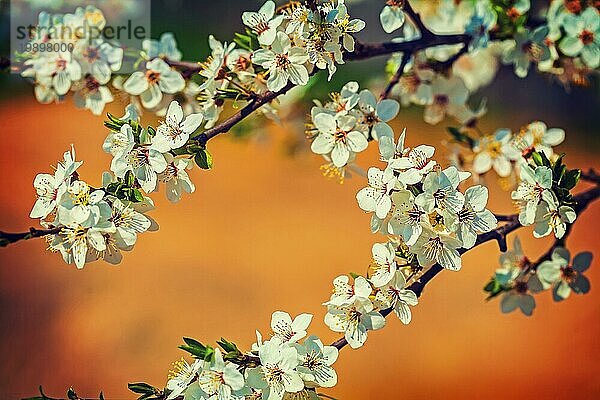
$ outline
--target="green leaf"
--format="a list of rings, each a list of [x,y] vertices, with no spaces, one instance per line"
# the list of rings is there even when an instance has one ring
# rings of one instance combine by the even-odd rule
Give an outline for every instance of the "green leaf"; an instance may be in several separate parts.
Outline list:
[[[189,353],[193,356],[199,359],[206,359],[207,355],[211,357],[215,350],[211,347],[203,344],[191,338],[185,338],[184,336],[183,340],[187,344],[179,346],[179,348]]]
[[[577,184],[579,182],[581,175],[581,170],[577,169],[566,171],[561,182],[561,187],[566,189],[569,190],[573,189]]]
[[[542,157],[539,152],[533,152],[531,155],[532,159],[537,166],[544,166]]]
[[[227,353],[235,352],[239,352],[239,350],[236,345],[235,343],[227,341],[226,339],[222,338],[216,343]]]
[[[198,166],[203,169],[211,169],[213,166],[213,159],[211,154],[207,149],[203,149],[198,152],[195,156],[195,161]]]
[[[130,201],[135,202],[142,202],[144,199],[144,197],[142,193],[139,189],[133,188],[131,192],[130,199]]]
[[[148,394],[152,395],[157,392],[157,389],[146,383],[141,382],[137,383],[128,383],[128,389],[133,392],[139,394]]]

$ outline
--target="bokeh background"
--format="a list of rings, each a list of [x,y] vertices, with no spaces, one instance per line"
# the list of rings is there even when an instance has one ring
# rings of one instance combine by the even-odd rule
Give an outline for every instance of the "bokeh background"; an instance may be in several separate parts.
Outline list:
[[[210,142],[216,168],[208,172],[191,172],[198,191],[174,206],[160,193],[154,196],[158,209],[151,214],[161,226],[160,232],[141,235],[134,251],[117,268],[103,263],[89,264],[81,271],[64,264],[60,256],[46,252],[43,240],[20,243],[0,251],[0,399],[15,399],[35,394],[39,384],[56,396],[73,385],[81,396],[95,396],[102,389],[107,399],[134,398],[126,389],[127,382],[144,381],[161,387],[172,362],[184,354],[177,348],[183,335],[211,343],[223,336],[245,348],[253,342],[255,328],[267,333],[272,310],[315,314],[311,330],[329,342],[337,338],[322,322],[333,276],[351,271],[363,271],[369,261],[371,244],[384,238],[369,233],[369,218],[355,204],[354,195],[365,183],[356,176],[341,185],[321,177],[318,167],[323,161],[297,144],[298,125],[248,124],[243,138],[224,135]],[[589,271],[593,289],[587,296],[574,296],[564,303],[554,305],[548,293],[537,297],[538,306],[531,319],[519,314],[501,315],[497,301],[485,302],[482,288],[497,266],[498,250],[492,242],[464,255],[464,269],[458,273],[444,272],[428,286],[408,328],[392,317],[384,330],[371,333],[365,347],[359,350],[344,349],[336,365],[340,378],[337,388],[325,392],[339,399],[377,399],[402,397],[408,399],[500,398],[523,399],[600,399],[600,289],[600,263],[596,260]],[[76,146],[78,158],[86,161],[79,171],[88,182],[99,185],[101,172],[107,169],[111,158],[100,150],[106,134],[101,118],[75,108],[70,104],[38,105],[29,84],[15,76],[0,75],[0,230],[19,231],[37,223],[27,218],[34,200],[33,177],[55,163],[72,142]],[[567,161],[571,167],[599,167],[599,86],[568,91],[551,81],[534,76],[522,81],[503,68],[496,81],[479,95],[489,98],[490,110],[482,125],[489,131],[501,126],[515,129],[537,118],[567,130],[567,140],[559,149],[568,153]],[[210,33],[227,40],[240,25],[240,11],[258,6],[258,1],[158,1],[152,3],[153,32],[174,31],[187,59],[201,59],[207,54],[206,37]],[[420,109],[403,109],[394,123],[396,131],[408,126],[408,144],[439,143],[446,138],[443,124],[431,128],[422,122]],[[599,204],[582,214],[568,242],[573,253],[591,249],[600,260],[598,240]],[[366,83],[383,64],[382,59],[343,66],[329,88],[317,84],[312,94],[316,97],[352,78]],[[383,38],[371,1],[351,7],[352,13],[367,20],[371,32],[360,36],[366,41]],[[498,212],[512,212],[509,196],[492,179],[490,208]],[[529,228],[518,232],[530,257],[535,258],[549,246],[550,240],[533,240]],[[378,158],[373,147],[357,159],[366,168]],[[120,115],[124,103],[115,102],[106,110]],[[6,33],[6,5],[3,1],[2,32]]]

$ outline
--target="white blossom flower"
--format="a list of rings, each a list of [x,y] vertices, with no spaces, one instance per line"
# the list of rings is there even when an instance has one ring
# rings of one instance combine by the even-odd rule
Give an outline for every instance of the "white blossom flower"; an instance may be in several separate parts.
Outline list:
[[[379,290],[375,297],[375,302],[381,309],[389,308],[393,308],[393,311],[403,324],[409,324],[412,318],[412,314],[409,306],[414,306],[418,304],[417,295],[411,290],[406,288],[406,280],[403,273],[401,271],[397,271],[394,275],[393,280]]]
[[[579,294],[584,294],[588,292],[590,288],[589,280],[582,274],[591,266],[592,255],[589,251],[578,254],[570,263],[570,255],[568,250],[561,247],[556,247],[553,252],[550,260],[544,261],[538,266],[536,273],[545,289],[553,286],[553,298],[558,301],[568,298],[572,290]]]
[[[249,370],[247,380],[248,384],[252,387],[258,389],[262,389],[263,399],[274,400],[282,400],[286,392],[293,393],[301,391],[304,387],[302,379],[296,369],[299,364],[298,352],[295,348],[284,345],[277,339],[273,339],[262,344],[258,350],[261,366]]]
[[[369,186],[360,190],[357,194],[356,197],[359,207],[366,212],[374,212],[378,218],[383,219],[387,216],[392,206],[392,202],[390,196],[390,191],[395,187],[395,181],[394,177],[375,167],[371,167],[368,171],[368,180]]]
[[[189,158],[179,157],[173,157],[170,153],[163,154],[167,165],[164,171],[158,175],[158,179],[160,182],[165,183],[165,189],[168,200],[174,203],[178,202],[180,200],[183,193],[193,193],[195,190],[195,186],[191,180],[186,170],[193,167],[193,160]]]
[[[73,174],[81,165],[82,161],[75,161],[75,151],[73,147],[71,150],[64,153],[62,162],[59,162],[54,175],[46,174],[38,174],[34,180],[33,184],[38,197],[34,205],[30,214],[30,218],[39,218],[44,219],[55,210],[58,203],[67,189],[70,179]]]
[[[532,62],[536,64],[545,61],[551,57],[550,51],[545,41],[549,31],[548,26],[541,26],[532,31],[525,29],[517,31],[514,36],[514,44],[506,49],[503,55],[503,62],[506,64],[514,64],[514,70],[516,75],[521,78],[527,77],[529,67]]]
[[[337,375],[332,366],[338,358],[338,349],[333,346],[325,346],[319,338],[313,335],[307,338],[302,345],[298,344],[293,344],[298,353],[299,363],[297,370],[302,379],[306,382],[328,388],[335,386],[337,383]]]
[[[363,30],[367,23],[359,19],[351,19],[348,14],[346,5],[342,2],[338,2],[338,6],[337,8],[338,12],[336,16],[336,24],[342,36],[342,42],[345,50],[353,53],[355,46],[355,42],[354,38],[351,34],[357,33]]]
[[[431,172],[424,178],[423,185],[423,192],[418,195],[415,200],[416,204],[423,208],[426,212],[431,213],[436,209],[441,211],[446,210],[452,213],[458,213],[462,208],[464,204],[464,195],[457,190],[457,188],[461,180],[458,170],[454,167],[450,167],[443,171],[435,171]]]
[[[35,75],[43,81],[43,77],[48,77],[51,81],[53,88],[59,96],[65,95],[71,87],[72,83],[80,79],[82,75],[80,64],[73,58],[71,53],[67,52],[50,52],[38,58],[25,61],[25,65],[32,65],[33,70],[35,70]],[[23,71],[26,77],[28,72]]]
[[[139,182],[142,189],[147,193],[154,191],[156,189],[158,178],[157,174],[163,172],[167,167],[167,163],[163,154],[149,146],[144,145],[135,147],[127,153],[123,153],[113,158],[111,165],[111,169],[117,177],[124,178],[127,171],[131,171]]]
[[[429,267],[438,262],[443,268],[454,271],[460,270],[462,265],[460,254],[456,250],[462,246],[461,241],[447,234],[433,230],[429,228],[424,228],[421,234],[411,249],[417,256],[419,264],[423,267]]]
[[[542,166],[538,166],[535,170],[528,165],[525,164],[521,166],[520,173],[521,182],[515,191],[512,191],[511,198],[519,203],[520,208],[519,219],[520,223],[524,225],[532,225],[535,221],[537,207],[542,198],[542,193],[552,187],[552,172],[549,167]]]
[[[535,219],[535,226],[533,234],[536,238],[544,237],[554,232],[556,239],[561,239],[566,234],[567,224],[573,223],[577,217],[573,208],[568,206],[560,205],[556,196],[551,190],[543,191],[541,196],[543,201],[537,207]]]
[[[304,65],[308,60],[308,56],[305,50],[299,47],[293,47],[288,36],[282,32],[278,32],[276,37],[270,49],[259,49],[254,53],[252,58],[253,62],[269,70],[269,76],[267,82],[268,90],[275,91],[280,91],[289,81],[296,85],[303,86],[307,84],[309,77],[307,69]]]
[[[513,285],[518,277],[530,266],[530,262],[524,254],[520,240],[518,237],[515,237],[512,249],[508,250],[500,255],[499,260],[500,264],[500,268],[496,269],[495,274],[495,280],[501,285],[507,287]]]
[[[434,125],[442,121],[446,115],[454,115],[464,107],[466,101],[469,93],[464,82],[458,76],[452,76],[449,78],[439,75],[431,82],[432,99],[431,103],[427,104],[424,111],[424,121],[430,124]]]
[[[353,303],[341,306],[328,305],[328,311],[325,317],[325,323],[332,331],[343,333],[345,338],[350,346],[355,349],[363,346],[367,338],[367,330],[377,330],[385,327],[385,318],[378,312],[374,310],[373,303],[368,299],[356,299]]]
[[[135,145],[135,141],[132,128],[129,124],[125,124],[121,126],[120,131],[116,132],[111,130],[109,134],[105,140],[103,144],[103,150],[108,153],[115,157],[120,155],[131,151]]]
[[[284,15],[278,15],[274,17],[276,7],[274,1],[268,0],[263,5],[258,12],[242,12],[242,20],[244,24],[255,32],[261,45],[266,46],[272,45],[276,38],[277,28],[280,26],[284,19]]]
[[[57,219],[64,224],[77,224],[86,227],[91,227],[99,223],[101,218],[108,218],[110,211],[110,207],[104,200],[104,190],[91,190],[88,184],[79,180],[77,180],[70,183],[70,184],[60,200],[57,213]]]
[[[235,43],[220,42],[212,35],[210,35],[208,40],[211,53],[206,62],[202,64],[200,75],[207,79],[200,85],[200,90],[211,89],[225,89],[229,84],[227,77],[228,60],[235,47]]]
[[[485,208],[488,200],[488,189],[484,186],[479,185],[468,188],[465,192],[464,196],[465,200],[463,208],[457,215],[452,214],[448,216],[450,221],[456,224],[456,230],[458,239],[462,241],[462,247],[467,249],[473,247],[477,238],[477,234],[491,231],[497,227],[497,221],[492,212]]]
[[[73,84],[73,91],[75,91],[73,98],[75,105],[80,108],[88,109],[95,115],[101,115],[107,103],[111,103],[114,99],[109,88],[103,85],[92,75],[88,74],[81,80]]]
[[[209,366],[205,365],[203,369],[199,374],[198,379],[198,384],[207,396],[207,400],[229,400],[238,399],[237,396],[232,395],[232,392],[241,390],[245,386],[244,376],[238,370],[238,366],[230,362],[225,362],[219,348],[215,348],[214,359]]]
[[[196,360],[190,365],[183,358],[174,364],[174,368],[170,373],[170,377],[166,384],[166,388],[171,391],[167,397],[167,400],[172,400],[183,394],[200,372],[204,363],[202,360]]]
[[[413,185],[422,181],[422,180],[428,173],[432,171],[436,164],[435,160],[430,160],[436,149],[432,146],[424,145],[421,145],[409,150],[405,156],[389,161],[389,167],[399,172],[398,173],[398,180],[407,185]]]
[[[393,279],[397,269],[395,258],[395,250],[392,243],[383,244],[381,243],[375,243],[372,248],[373,263],[371,265],[372,274],[369,279],[376,288],[386,285]]]
[[[512,170],[511,159],[512,155],[510,145],[511,135],[511,131],[507,129],[499,129],[492,135],[485,136],[477,142],[473,149],[475,156],[473,162],[473,171],[478,174],[483,174],[487,172],[492,168],[501,177],[506,177],[510,175]]]
[[[597,68],[600,64],[600,13],[595,7],[589,6],[579,15],[568,14],[564,17],[563,24],[566,34],[559,44],[559,48],[565,55],[573,57],[580,55],[584,63],[589,67],[593,69]]]
[[[341,46],[339,43],[333,42],[319,38],[315,39],[309,39],[306,43],[306,49],[309,62],[320,69],[328,69],[328,81],[332,78],[337,69],[336,63],[340,64],[344,63]]]
[[[157,106],[161,101],[163,97],[163,93],[170,94],[176,93],[184,89],[185,85],[185,81],[180,73],[170,68],[166,62],[158,58],[156,58],[146,63],[146,72],[136,71],[124,82],[123,87],[125,91],[133,95],[140,96],[142,105],[146,108],[151,109]]]
[[[285,33],[299,37],[303,37],[309,32],[311,25],[311,10],[302,3],[298,3],[296,7],[291,10],[288,9],[287,13],[284,15],[287,25],[285,29]]]
[[[393,138],[394,134],[392,129],[387,123],[396,117],[399,111],[399,102],[389,99],[383,99],[378,102],[372,92],[366,89],[359,93],[359,109],[362,114],[358,121],[373,138],[377,141],[380,137],[387,136]]]
[[[311,314],[301,314],[295,317],[293,321],[288,313],[280,311],[276,311],[272,314],[271,323],[271,328],[273,332],[273,336],[279,339],[283,343],[295,343],[306,336],[307,332],[306,331],[313,317]]]
[[[183,110],[177,101],[172,101],[169,105],[165,121],[158,126],[156,130],[156,134],[152,140],[152,148],[164,153],[182,147],[188,140],[190,136],[200,125],[203,119],[203,115],[199,113],[189,115],[184,118]]]
[[[366,149],[368,145],[367,139],[356,127],[357,121],[355,117],[348,115],[333,116],[325,113],[320,113],[314,117],[313,122],[319,133],[312,143],[311,148],[314,153],[327,155],[331,153],[331,159],[336,167],[341,167],[347,164],[350,158],[352,153],[357,153]]]
[[[134,210],[131,204],[125,204],[119,199],[114,199],[112,203],[112,209],[109,221],[113,223],[116,229],[115,234],[114,234],[118,248],[126,250],[131,248],[135,244],[138,234],[145,232],[150,228],[152,223],[150,219],[144,215]]]
[[[388,224],[388,231],[395,235],[400,235],[407,246],[412,246],[421,234],[425,220],[427,215],[423,209],[415,203],[415,197],[409,190],[400,190],[392,194],[391,198],[394,205],[391,218]]]
[[[113,223],[102,221],[91,227],[84,227],[78,224],[74,223],[64,226],[58,234],[54,235],[49,248],[60,251],[64,260],[68,265],[74,263],[79,270],[84,267],[88,254],[91,249],[101,252],[106,251],[106,243],[103,235],[116,232]]]
[[[331,305],[338,306],[350,304],[358,300],[367,300],[371,294],[372,288],[367,279],[361,276],[355,277],[353,286],[349,284],[349,277],[345,275],[341,275],[333,280],[334,290],[329,301],[323,304],[326,305]]]
[[[553,148],[563,142],[565,137],[565,131],[560,128],[548,128],[544,122],[540,121],[534,121],[529,124],[511,140],[512,153],[512,158],[514,159],[522,154],[527,154],[533,150],[544,153],[550,160],[554,155]]]
[[[405,20],[405,16],[402,8],[404,2],[401,0],[389,0],[384,7],[381,12],[379,16],[381,24],[383,28],[386,33],[391,33],[399,28],[403,25]]]
[[[506,292],[504,294],[500,302],[500,308],[503,313],[509,313],[519,308],[524,315],[531,316],[536,305],[535,299],[529,292],[528,282],[522,280],[517,280],[514,284],[513,288]]]
[[[475,3],[475,9],[470,21],[465,27],[465,33],[471,35],[472,39],[469,45],[469,49],[472,51],[475,49],[484,48],[488,46],[489,40],[489,30],[495,26],[497,21],[497,15],[490,1],[480,1]]]
[[[112,45],[99,39],[86,41],[88,40],[79,41],[74,51],[74,53],[81,66],[82,73],[84,76],[88,74],[92,75],[102,86],[108,83],[113,72],[119,71],[122,65],[123,53],[123,49]]]
[[[182,57],[182,53],[178,50],[176,41],[173,32],[166,32],[161,35],[160,40],[150,39],[144,39],[142,42],[142,47],[149,59],[158,58],[166,58],[175,61],[180,61]]]

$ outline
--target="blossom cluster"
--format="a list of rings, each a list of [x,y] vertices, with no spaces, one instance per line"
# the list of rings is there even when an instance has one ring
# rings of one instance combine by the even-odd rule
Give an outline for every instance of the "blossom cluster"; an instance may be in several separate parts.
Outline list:
[[[401,267],[403,265],[410,267],[406,259],[396,256],[394,244],[390,243],[384,244],[378,243],[373,246],[372,275],[368,279],[362,276],[355,276],[352,283],[349,276],[343,275],[333,279],[334,291],[329,301],[325,303],[328,311],[325,317],[325,322],[332,331],[342,333],[350,346],[355,349],[363,346],[367,339],[367,331],[382,329],[385,325],[385,318],[381,311],[391,309],[403,324],[409,324],[412,318],[410,307],[418,304],[417,295],[411,290],[407,288],[407,280]]]
[[[193,354],[197,359],[190,365],[184,360],[176,363],[176,367],[166,385],[168,392],[166,399],[170,400],[182,396],[186,400],[207,400],[211,399],[228,400],[248,399],[279,400],[287,398],[317,399],[316,388],[330,388],[337,384],[337,375],[332,366],[338,358],[338,351],[336,347],[324,345],[320,339],[313,335],[307,337],[307,330],[313,316],[309,314],[301,314],[292,320],[287,312],[277,311],[272,314],[271,323],[272,334],[269,340],[263,340],[262,336],[257,330],[257,341],[250,352],[244,354],[240,352],[235,344],[222,340],[218,343],[223,350],[202,345],[191,339],[185,339],[186,343],[182,348]]]
[[[78,7],[74,13],[60,14],[40,13],[37,27],[46,33],[35,35],[33,42],[67,44],[61,48],[70,48],[74,51],[47,52],[43,51],[31,51],[21,55],[25,60],[22,75],[35,81],[35,96],[40,103],[50,103],[62,100],[69,91],[74,91],[74,100],[77,106],[89,109],[96,115],[100,115],[106,104],[114,100],[110,90],[106,85],[113,74],[121,69],[123,60],[124,50],[116,44],[107,42],[101,37],[96,37],[91,33],[95,30],[100,31],[107,24],[102,11],[91,5],[84,8]],[[83,26],[91,28],[86,30],[76,29]],[[52,36],[53,31],[62,33]]]
[[[512,192],[511,197],[519,209],[519,222],[524,226],[534,225],[533,236],[539,238],[552,234],[558,239],[562,239],[566,232],[568,225],[574,222],[577,216],[575,210],[571,207],[574,205],[570,191],[576,184],[581,172],[577,170],[568,170],[562,163],[562,157],[552,164],[543,152],[534,152],[532,156],[532,163],[520,165],[520,182],[517,188]]]
[[[459,270],[461,267],[460,248],[468,249],[474,246],[478,233],[484,233],[496,228],[497,221],[493,214],[487,209],[488,191],[485,186],[478,185],[467,188],[464,193],[460,191],[459,185],[471,176],[469,172],[459,171],[454,165],[443,169],[432,158],[436,149],[428,145],[420,145],[413,148],[405,147],[405,130],[396,143],[390,138],[382,139],[379,144],[381,159],[387,164],[384,170],[372,166],[368,172],[368,186],[359,191],[356,197],[360,208],[371,214],[371,231],[394,236],[406,248],[410,258],[415,258],[420,267],[428,267],[436,263],[449,270]]]
[[[583,273],[590,267],[593,255],[589,252],[583,252],[576,255],[572,260],[569,252],[565,247],[556,246],[547,258],[536,263],[529,260],[524,254],[519,238],[516,237],[513,248],[500,256],[500,267],[496,271],[494,276],[484,289],[489,295],[488,299],[501,295],[500,307],[502,312],[508,313],[518,309],[525,315],[531,316],[536,305],[534,295],[551,288],[554,301],[561,301],[569,297],[571,293],[584,294],[590,290],[590,283]]]
[[[456,141],[463,145],[464,151],[460,148],[454,149],[461,159],[460,168],[471,170],[479,179],[492,170],[501,178],[510,178],[517,182],[521,167],[534,152],[541,152],[550,160],[554,161],[559,157],[554,148],[565,140],[565,131],[561,128],[550,128],[542,121],[534,121],[513,132],[507,128],[501,128],[490,134],[463,130],[451,129],[450,131]]]
[[[474,109],[468,104],[469,95],[491,82],[500,63],[513,65],[517,77],[526,77],[532,65],[541,73],[550,74],[564,84],[586,84],[589,76],[595,72],[600,64],[600,14],[597,7],[585,2],[565,2],[561,0],[554,0],[541,16],[542,24],[530,23],[530,0],[459,2],[443,0],[436,6],[420,7],[419,12],[424,24],[434,32],[446,34],[468,34],[470,38],[467,51],[459,55],[460,45],[442,45],[413,52],[393,93],[399,96],[403,105],[413,104],[425,107],[424,120],[432,125],[441,122],[447,115],[464,125],[472,125],[486,112],[485,103]],[[391,33],[402,27],[402,34],[394,40],[399,42],[419,39],[423,33],[404,15],[402,1],[388,1],[379,18],[385,31]],[[401,67],[404,54],[394,54],[388,62],[388,70],[391,75]]]
[[[132,202],[109,193],[104,189],[96,189],[78,178],[77,170],[83,162],[75,160],[75,151],[73,150],[64,153],[63,161],[59,162],[53,175],[43,173],[36,176],[34,183],[38,198],[30,214],[31,218],[39,218],[45,228],[60,228],[57,232],[47,236],[50,250],[60,252],[65,262],[69,264],[73,264],[82,269],[85,263],[101,259],[113,264],[120,263],[122,256],[121,251],[128,251],[132,249],[140,233],[157,229],[156,223],[145,213],[153,209],[153,202],[139,193],[140,201]],[[103,185],[108,185],[111,179],[110,174],[104,174]]]
[[[370,140],[378,140],[382,137],[393,137],[393,130],[387,123],[396,117],[399,111],[399,104],[395,100],[385,99],[378,101],[370,90],[366,89],[359,92],[359,85],[355,82],[349,82],[342,88],[341,92],[331,94],[331,101],[323,104],[315,100],[316,105],[311,109],[311,122],[306,134],[312,141],[311,150],[317,154],[321,154],[332,163],[332,168],[339,170],[339,174],[343,179],[344,167],[355,159],[356,154],[366,149]]]
[[[67,264],[73,263],[81,269],[85,263],[101,259],[113,264],[119,263],[122,258],[121,251],[132,249],[140,233],[158,229],[157,224],[145,214],[154,208],[153,201],[146,195],[158,190],[162,182],[168,199],[173,202],[178,202],[184,192],[191,193],[196,190],[186,170],[193,168],[194,161],[202,168],[210,168],[210,155],[204,146],[199,145],[190,137],[204,120],[201,114],[191,114],[184,118],[182,107],[174,100],[169,106],[165,121],[161,122],[156,129],[152,127],[142,128],[135,106],[128,106],[124,117],[116,118],[110,115],[106,125],[110,131],[103,145],[103,150],[113,156],[109,172],[102,174],[102,188],[95,188],[80,179],[77,170],[82,162],[76,161],[74,150],[65,153],[54,174],[38,174],[33,182],[38,197],[30,214],[31,218],[39,218],[43,226],[57,231],[47,236],[50,250],[60,251]]]

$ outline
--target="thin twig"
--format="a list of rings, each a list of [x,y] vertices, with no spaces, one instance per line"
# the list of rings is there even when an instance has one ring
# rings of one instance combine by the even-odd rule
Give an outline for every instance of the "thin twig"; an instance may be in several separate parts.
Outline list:
[[[586,172],[582,172],[581,176],[581,180],[596,184],[596,185],[600,185],[600,175],[592,168],[591,168]]]
[[[413,53],[405,52],[402,56],[401,62],[399,67],[380,96],[380,100],[387,99],[390,95],[392,90],[395,86],[400,80],[401,76],[404,74],[404,70]]]

